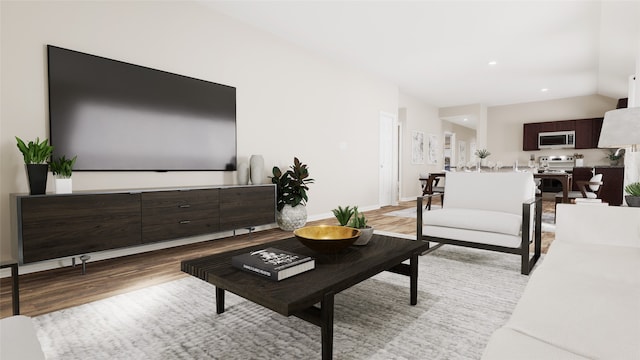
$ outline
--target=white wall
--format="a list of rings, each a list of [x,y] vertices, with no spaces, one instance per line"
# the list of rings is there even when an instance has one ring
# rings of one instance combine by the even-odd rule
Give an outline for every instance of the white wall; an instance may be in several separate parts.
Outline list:
[[[25,139],[48,138],[48,129],[45,46],[49,44],[237,87],[238,157],[246,161],[251,154],[262,154],[265,159],[265,182],[273,165],[288,167],[296,156],[309,165],[311,175],[317,182],[310,186],[308,210],[310,218],[328,216],[331,209],[340,204],[354,204],[364,208],[378,205],[378,124],[380,111],[396,114],[398,107],[398,90],[396,86],[353,68],[325,60],[271,36],[212,11],[196,2],[83,2],[73,1],[13,2],[1,1],[1,48],[0,177],[0,252],[5,253],[11,250],[9,207],[9,194],[29,192],[21,156],[16,148],[14,135]],[[235,182],[236,174],[229,172],[76,172],[73,176],[74,191],[88,190],[231,184]]]
[[[438,116],[438,108],[425,103],[411,95],[400,93],[399,100],[399,122],[402,128],[401,141],[401,162],[400,166],[401,170],[400,200],[415,200],[416,197],[422,194],[419,179],[420,174],[443,170],[443,159],[442,145],[444,141],[443,133],[440,120]],[[416,164],[412,163],[412,131],[418,131],[424,133],[424,164]],[[429,136],[433,134],[438,136],[440,147],[438,154],[437,164],[428,164],[428,153],[427,155]]]
[[[523,123],[581,119],[586,118],[603,117],[606,111],[615,109],[617,100],[598,95],[592,95],[564,99],[491,107],[488,108],[488,115],[487,146],[491,154],[491,161],[500,161],[504,164],[512,164],[517,160],[521,166],[526,166],[530,155],[534,154],[536,158],[546,155],[572,155],[577,152],[584,155],[584,166],[605,165],[610,165],[605,156],[609,153],[604,149],[562,149],[554,150],[522,151],[523,143]]]

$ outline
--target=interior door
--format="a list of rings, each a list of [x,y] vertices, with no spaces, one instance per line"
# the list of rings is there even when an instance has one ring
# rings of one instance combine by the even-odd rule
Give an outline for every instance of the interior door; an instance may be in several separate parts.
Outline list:
[[[397,182],[393,180],[397,178],[393,175],[397,173],[398,165],[394,159],[397,159],[397,147],[393,145],[396,141],[395,130],[396,128],[395,123],[396,121],[395,116],[387,113],[380,113],[380,131],[379,148],[380,152],[379,157],[379,175],[380,179],[379,184],[379,206],[385,206],[397,204]]]

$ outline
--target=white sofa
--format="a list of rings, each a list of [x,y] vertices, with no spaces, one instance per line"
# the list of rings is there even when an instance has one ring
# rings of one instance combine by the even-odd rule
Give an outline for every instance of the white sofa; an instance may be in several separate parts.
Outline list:
[[[26,316],[18,315],[0,319],[0,359],[5,360],[44,360],[45,358],[40,344],[31,318]]]
[[[527,274],[540,256],[541,248],[541,199],[535,197],[535,182],[531,173],[521,172],[448,172],[446,176],[445,191],[447,196],[441,209],[422,212],[424,201],[431,195],[417,197],[417,239],[427,241],[515,254],[521,256],[521,274]],[[530,257],[530,243],[534,242],[534,255]]]
[[[557,209],[556,238],[539,266],[534,270],[522,296],[507,324],[493,333],[483,355],[483,360],[506,359],[640,359],[640,208],[587,205],[558,204]]]

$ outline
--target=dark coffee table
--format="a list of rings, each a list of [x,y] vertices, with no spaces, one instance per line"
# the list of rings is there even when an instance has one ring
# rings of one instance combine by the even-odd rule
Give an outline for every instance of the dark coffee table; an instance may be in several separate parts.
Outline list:
[[[415,305],[417,301],[418,256],[429,248],[427,242],[411,240],[375,234],[367,246],[352,246],[339,254],[325,255],[317,253],[303,245],[294,237],[258,246],[250,247],[195,259],[182,261],[181,270],[216,286],[216,308],[218,315],[224,312],[224,299],[225,291],[229,291],[253,302],[286,316],[295,316],[321,327],[322,359],[331,359],[333,350],[333,329],[334,295],[383,271],[389,271],[409,276],[410,305]],[[263,248],[268,246],[315,257],[316,261],[316,269],[277,282],[236,269],[231,264],[231,256]],[[402,264],[406,260],[410,260],[408,264]],[[320,307],[313,306],[319,303]]]

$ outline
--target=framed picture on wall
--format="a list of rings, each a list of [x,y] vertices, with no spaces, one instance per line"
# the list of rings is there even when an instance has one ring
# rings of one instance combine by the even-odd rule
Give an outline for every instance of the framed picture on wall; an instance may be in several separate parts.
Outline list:
[[[459,149],[458,156],[458,164],[466,164],[467,160],[466,154],[467,152],[467,145],[465,141],[458,141],[458,151]]]
[[[429,135],[428,150],[428,164],[437,164],[438,162],[439,139],[438,135],[431,134]]]
[[[412,164],[424,164],[424,133],[419,131],[412,131]]]

